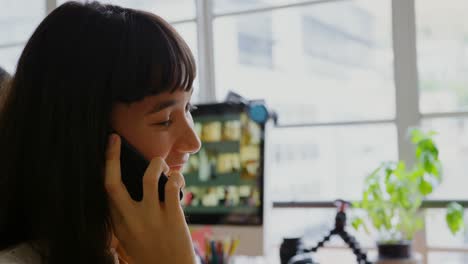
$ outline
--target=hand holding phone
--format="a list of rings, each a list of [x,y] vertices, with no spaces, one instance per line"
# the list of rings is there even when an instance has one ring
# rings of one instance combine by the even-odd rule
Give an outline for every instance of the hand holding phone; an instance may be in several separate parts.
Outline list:
[[[122,180],[126,187],[132,199],[136,201],[141,201],[143,198],[143,176],[150,162],[144,158],[142,154],[141,154],[124,138],[120,135],[121,141],[121,148],[120,159]],[[165,185],[169,179],[163,172],[159,178],[158,185],[159,199],[162,203],[165,201]],[[182,200],[183,196],[182,190],[180,190],[180,200]]]
[[[179,191],[184,185],[183,175],[177,172],[171,173],[168,184],[162,189],[166,191],[165,203],[157,202],[157,193],[163,193],[158,185],[157,180],[162,172],[166,172],[170,169],[162,158],[155,158],[151,160],[143,175],[130,174],[139,177],[134,179],[140,179],[143,187],[139,193],[143,194],[141,202],[135,202],[130,195],[133,191],[129,192],[123,183],[121,165],[121,161],[128,161],[127,158],[121,159],[122,140],[116,135],[112,135],[109,139],[109,143],[106,152],[106,160],[104,173],[105,179],[105,188],[108,195],[109,209],[113,233],[117,238],[128,256],[131,263],[150,264],[157,262],[166,263],[195,264],[195,256],[189,230],[184,213],[179,200]],[[133,157],[138,152],[129,154]]]

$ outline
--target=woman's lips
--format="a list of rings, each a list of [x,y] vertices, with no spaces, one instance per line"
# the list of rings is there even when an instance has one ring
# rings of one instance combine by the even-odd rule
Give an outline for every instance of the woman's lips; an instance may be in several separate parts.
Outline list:
[[[173,165],[169,166],[170,170],[177,171],[179,171],[183,168],[184,164],[180,164],[176,165]]]

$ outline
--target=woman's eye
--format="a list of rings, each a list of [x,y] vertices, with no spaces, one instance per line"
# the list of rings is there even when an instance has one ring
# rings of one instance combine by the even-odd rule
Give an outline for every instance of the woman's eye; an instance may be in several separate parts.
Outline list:
[[[168,127],[172,124],[172,120],[167,120],[167,121],[156,123],[154,125],[166,127]]]
[[[190,103],[189,102],[186,106],[186,107],[185,111],[187,112],[191,112],[197,109],[198,108]]]

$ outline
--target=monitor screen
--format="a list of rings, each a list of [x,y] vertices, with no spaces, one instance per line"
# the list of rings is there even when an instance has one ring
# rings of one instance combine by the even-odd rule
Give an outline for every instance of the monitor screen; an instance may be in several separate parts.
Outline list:
[[[197,109],[192,114],[196,131],[202,142],[202,146],[199,152],[191,156],[183,171],[186,182],[185,194],[183,201],[184,210],[189,224],[249,225],[261,225],[263,221],[263,186],[264,126],[251,120],[247,114],[245,107],[239,104],[220,103],[214,104],[197,105]]]

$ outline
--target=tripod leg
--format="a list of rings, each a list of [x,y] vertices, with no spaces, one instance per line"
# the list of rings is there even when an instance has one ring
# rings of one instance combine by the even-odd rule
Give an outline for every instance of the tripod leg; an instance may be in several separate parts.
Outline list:
[[[364,264],[371,263],[367,261],[367,254],[364,253],[360,247],[359,243],[355,240],[355,238],[349,235],[346,231],[341,231],[343,232],[339,232],[338,234],[343,240],[352,250],[356,257],[357,261],[359,264],[364,263]]]
[[[330,231],[328,235],[323,238],[320,242],[318,242],[316,246],[311,249],[307,250],[304,251],[306,252],[315,252],[320,248],[324,246],[324,244],[330,240],[332,236],[336,234],[336,230],[334,229]]]

